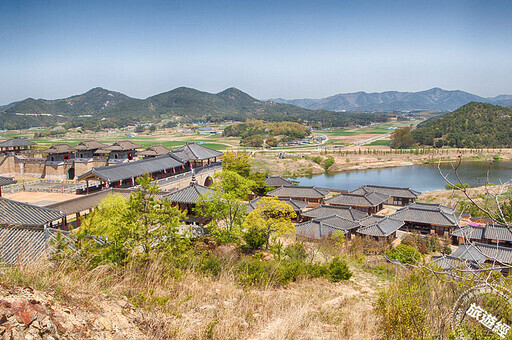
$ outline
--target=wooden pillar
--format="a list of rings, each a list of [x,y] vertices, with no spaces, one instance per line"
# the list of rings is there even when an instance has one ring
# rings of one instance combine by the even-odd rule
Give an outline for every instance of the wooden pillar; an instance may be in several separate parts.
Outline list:
[[[64,230],[66,230],[66,217],[65,215],[62,219],[61,229]]]
[[[2,192],[1,187],[0,185],[0,198],[2,196]]]
[[[80,212],[77,212],[76,215],[76,227],[78,228],[80,224],[80,219],[79,221],[80,216]]]
[[[90,181],[86,180],[86,186],[87,186],[86,190],[86,194],[89,194],[89,182]]]

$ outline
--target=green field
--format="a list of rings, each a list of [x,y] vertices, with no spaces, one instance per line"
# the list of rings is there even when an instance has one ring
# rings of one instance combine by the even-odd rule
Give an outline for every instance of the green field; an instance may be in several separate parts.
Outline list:
[[[380,140],[374,141],[366,145],[375,146],[388,146],[391,142],[391,140],[384,139]]]
[[[359,132],[353,131],[349,131],[346,129],[338,129],[336,130],[330,130],[322,131],[323,134],[331,136],[349,136],[359,134]]]

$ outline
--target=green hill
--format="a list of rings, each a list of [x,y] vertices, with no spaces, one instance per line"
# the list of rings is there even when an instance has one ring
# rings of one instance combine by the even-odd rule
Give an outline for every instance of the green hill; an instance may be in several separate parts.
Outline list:
[[[512,147],[512,109],[500,106],[490,104],[475,102],[471,102],[450,113],[435,119],[429,120],[419,125],[417,129],[412,132],[413,136],[417,142],[426,145],[432,145],[439,147],[446,145],[454,147],[468,148],[493,147]]]
[[[307,121],[319,124],[323,126],[344,126],[352,124],[365,124],[388,119],[385,115],[365,113],[341,113],[322,110],[309,110],[292,105],[258,100],[235,88],[230,88],[216,94],[199,91],[191,88],[182,87],[143,99],[132,98],[120,93],[100,88],[95,88],[83,94],[63,99],[49,100],[29,98],[9,106],[0,112],[0,119],[4,120],[16,116],[16,122],[9,125],[4,128],[19,128],[33,126],[35,114],[39,125],[50,125],[59,122],[70,122],[75,126],[86,122],[87,127],[93,124],[100,124],[104,127],[120,126],[142,121],[154,121],[178,116],[184,121],[218,121],[227,120],[242,121],[253,118],[274,121],[292,120],[299,122]]]

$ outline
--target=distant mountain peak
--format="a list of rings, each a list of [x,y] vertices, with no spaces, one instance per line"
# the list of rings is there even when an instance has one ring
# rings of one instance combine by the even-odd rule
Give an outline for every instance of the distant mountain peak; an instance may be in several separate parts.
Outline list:
[[[279,98],[273,99],[269,99],[275,102],[295,105],[301,107],[312,110],[347,111],[399,111],[428,110],[444,112],[455,110],[459,107],[472,101],[483,102],[507,106],[512,104],[512,96],[502,95],[492,98],[485,98],[466,92],[459,90],[445,90],[439,87],[435,87],[427,90],[416,92],[409,92],[389,91],[377,93],[369,93],[362,91],[350,93],[342,93],[325,98],[315,99],[299,99],[287,100]]]

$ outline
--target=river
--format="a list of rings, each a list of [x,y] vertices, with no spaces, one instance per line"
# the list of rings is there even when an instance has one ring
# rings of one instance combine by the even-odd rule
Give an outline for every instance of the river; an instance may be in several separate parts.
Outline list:
[[[402,187],[406,187],[421,191],[431,191],[439,189],[445,189],[446,182],[439,173],[436,165],[422,165],[397,167],[354,171],[337,173],[332,175],[326,174],[310,177],[301,177],[296,179],[302,185],[324,187],[345,190],[353,190],[365,184]],[[477,186],[485,184],[487,180],[487,173],[489,170],[489,182],[496,184],[503,183],[512,179],[512,161],[498,161],[494,162],[474,161],[464,161],[458,170],[459,176],[463,183],[467,183],[471,186]],[[457,181],[451,163],[441,163],[441,171],[452,181]]]

